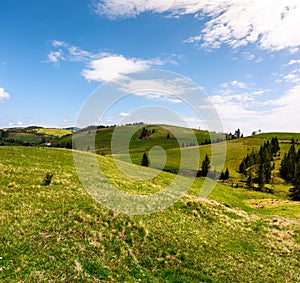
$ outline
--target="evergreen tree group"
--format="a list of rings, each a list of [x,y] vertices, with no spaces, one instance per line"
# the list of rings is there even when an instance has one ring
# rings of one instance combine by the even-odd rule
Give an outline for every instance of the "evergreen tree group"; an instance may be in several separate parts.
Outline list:
[[[281,162],[280,170],[280,174],[282,178],[291,183],[293,186],[290,190],[290,195],[291,199],[296,200],[300,200],[300,148],[297,153],[295,146],[295,143],[292,139],[292,144],[288,152],[284,156]]]
[[[139,139],[142,139],[148,137],[146,136],[150,136],[150,132],[147,128],[143,127],[142,130],[141,135],[140,133]]]
[[[229,171],[229,170],[227,167],[224,173],[222,170],[220,177],[221,180],[228,180],[230,176]]]
[[[263,190],[265,185],[270,183],[271,179],[272,170],[274,169],[274,163],[272,166],[273,157],[276,156],[280,149],[279,143],[277,137],[273,137],[270,141],[265,142],[260,148],[258,152],[252,151],[252,153],[247,155],[242,161],[239,167],[239,172],[247,175],[247,170],[254,165],[259,165],[258,170],[256,181],[257,181],[260,190]],[[251,171],[248,177],[247,184],[248,187],[252,187],[254,181]]]
[[[295,144],[293,143],[290,148],[287,154],[286,152],[281,162],[280,171],[280,173],[281,177],[287,181],[292,182],[295,176],[296,170],[296,166],[299,162],[300,158],[300,148],[296,153]]]
[[[231,133],[231,132],[227,134],[226,135],[226,140],[230,140],[235,139],[243,138],[243,134],[241,133],[240,129],[239,129],[235,130],[234,134]]]

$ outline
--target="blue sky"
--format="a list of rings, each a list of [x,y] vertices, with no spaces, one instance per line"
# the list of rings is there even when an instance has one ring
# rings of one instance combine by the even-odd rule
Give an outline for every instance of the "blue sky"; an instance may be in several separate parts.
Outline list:
[[[232,131],[238,127],[247,134],[259,129],[263,131],[300,131],[299,113],[300,105],[300,34],[297,29],[300,25],[300,4],[298,0],[272,1],[250,0],[203,1],[189,0],[143,0],[139,1],[125,0],[85,1],[57,0],[29,1],[3,0],[0,4],[1,30],[0,59],[0,127],[8,127],[33,125],[65,127],[74,125],[79,111],[88,97],[96,88],[120,75],[125,76],[133,72],[154,69],[170,71],[191,79],[202,88],[210,98],[222,121],[225,131]],[[101,123],[118,123],[122,117],[130,117],[130,112],[139,107],[157,103],[158,97],[134,97],[117,105]],[[197,128],[200,124],[191,113],[190,125]],[[190,116],[185,107],[177,109],[182,116]]]

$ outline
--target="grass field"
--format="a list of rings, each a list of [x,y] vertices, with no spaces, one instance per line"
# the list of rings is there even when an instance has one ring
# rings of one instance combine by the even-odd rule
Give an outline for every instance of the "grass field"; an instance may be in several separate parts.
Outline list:
[[[47,135],[49,136],[60,137],[71,134],[73,132],[70,130],[61,129],[55,128],[40,128],[36,130],[37,133]]]
[[[282,134],[278,135],[270,133],[272,134],[264,134],[227,141],[223,143],[218,143],[211,145],[205,145],[180,148],[172,148],[166,150],[167,160],[166,167],[174,169],[178,168],[180,165],[180,156],[185,155],[187,159],[192,160],[200,151],[200,159],[198,168],[201,169],[201,164],[206,154],[211,158],[212,148],[213,145],[213,156],[216,160],[212,166],[211,170],[223,171],[227,168],[229,169],[231,177],[238,178],[245,178],[237,171],[242,160],[245,156],[253,151],[258,151],[260,146],[265,142],[273,137],[278,136],[280,143],[281,158],[289,149],[291,144],[289,139],[285,138],[292,137],[297,138],[300,134]],[[131,152],[131,159],[134,164],[140,164],[143,152]],[[275,158],[275,174],[278,174],[278,170],[280,166],[280,158]],[[117,155],[116,157],[122,160],[125,158],[121,155]],[[223,161],[222,156],[226,155],[225,163]],[[188,167],[183,164],[183,168]]]
[[[0,136],[0,140],[6,145],[28,145],[33,146],[42,144],[46,141],[53,141],[66,135],[70,135],[73,131],[55,128],[46,128],[31,126],[33,127],[17,128],[11,128],[0,130],[5,132],[5,137]]]
[[[300,282],[300,272],[300,208],[298,203],[288,201],[284,194],[273,195],[233,188],[218,183],[208,199],[198,200],[199,192],[203,179],[197,179],[186,196],[170,208],[150,215],[132,216],[117,213],[104,207],[93,199],[82,186],[78,179],[74,166],[71,151],[63,149],[12,147],[0,147],[0,259],[0,281],[5,282]],[[131,193],[151,193],[164,189],[165,184],[171,183],[175,175],[163,172],[153,181],[137,181],[124,176],[115,169],[112,158],[99,156],[98,160],[107,177],[116,186]],[[53,172],[53,180],[49,186],[41,185],[47,171]]]
[[[141,152],[150,150],[154,146],[160,146],[166,149],[170,149],[177,148],[183,145],[188,146],[193,142],[201,144],[210,139],[214,140],[224,138],[223,135],[200,130],[195,130],[167,125],[142,125],[151,132],[149,139],[139,139],[139,136],[142,130],[135,125],[127,125],[124,126],[100,128],[96,132],[92,130],[80,131],[74,135],[76,142],[76,148],[82,150],[86,150],[90,140],[93,139],[94,144],[93,145],[97,153],[111,154],[111,142],[113,135],[116,140],[122,141],[127,140],[129,131],[132,133],[128,141],[130,145],[130,152]],[[65,136],[57,140],[56,143],[65,142],[70,142],[73,138],[70,136]],[[122,149],[119,149],[117,145],[114,153],[122,153]],[[168,132],[171,138],[167,139],[167,137]],[[173,136],[177,133],[177,139]],[[191,136],[194,135],[195,139]],[[152,133],[153,129],[155,133]]]

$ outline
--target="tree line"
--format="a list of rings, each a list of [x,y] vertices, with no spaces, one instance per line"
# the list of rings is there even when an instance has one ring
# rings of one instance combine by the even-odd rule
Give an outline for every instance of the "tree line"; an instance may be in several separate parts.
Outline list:
[[[273,137],[270,141],[265,142],[260,148],[258,152],[252,151],[252,153],[247,155],[242,161],[239,166],[239,172],[243,174],[248,177],[247,182],[248,188],[252,188],[254,183],[258,183],[258,190],[263,191],[265,188],[265,184],[269,184],[271,182],[272,172],[275,168],[275,164],[271,162],[274,161],[274,157],[279,153],[280,149],[279,142],[277,137]],[[257,175],[258,176],[254,177],[251,168],[252,166],[258,167]]]
[[[296,152],[295,144],[294,140],[292,140],[292,144],[289,150],[284,156],[281,162],[280,169],[280,173],[281,177],[291,184],[293,187],[290,188],[290,196],[292,200],[295,200],[300,201],[300,149]]]

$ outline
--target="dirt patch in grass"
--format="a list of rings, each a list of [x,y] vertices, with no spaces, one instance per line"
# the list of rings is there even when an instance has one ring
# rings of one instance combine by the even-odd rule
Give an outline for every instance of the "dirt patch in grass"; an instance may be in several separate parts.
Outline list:
[[[251,199],[245,201],[247,205],[248,205],[253,208],[276,208],[282,206],[289,205],[294,205],[296,206],[300,204],[299,202],[292,201],[288,200],[270,199],[259,199],[261,200],[255,199]]]

